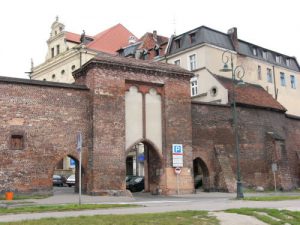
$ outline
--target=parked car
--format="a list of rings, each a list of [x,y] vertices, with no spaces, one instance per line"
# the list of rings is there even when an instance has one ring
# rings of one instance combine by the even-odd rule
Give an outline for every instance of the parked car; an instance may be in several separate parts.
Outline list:
[[[75,186],[75,175],[74,174],[70,176],[69,176],[66,181],[66,183],[69,187],[74,186]]]
[[[137,178],[137,176],[131,175],[127,175],[126,178],[126,189],[129,189],[129,185],[130,181],[136,178]]]
[[[144,190],[144,177],[142,176],[137,176],[133,178],[129,181],[128,188],[131,192],[139,192],[143,190]]]
[[[64,176],[58,175],[53,175],[52,182],[53,180],[53,186],[60,186],[62,187],[66,182],[66,178]]]

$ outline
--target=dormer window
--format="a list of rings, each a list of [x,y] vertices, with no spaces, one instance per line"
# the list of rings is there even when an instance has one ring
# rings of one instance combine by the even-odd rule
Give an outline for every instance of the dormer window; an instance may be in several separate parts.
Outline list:
[[[286,65],[289,66],[290,66],[290,59],[288,57],[286,60]]]
[[[175,42],[175,48],[177,49],[181,47],[181,40],[180,39],[176,39]]]
[[[262,53],[264,59],[267,59],[267,51],[264,50]]]
[[[281,63],[281,56],[277,55],[275,56],[276,62],[277,63]]]
[[[252,50],[254,56],[257,56],[257,49],[254,47]]]
[[[160,48],[159,45],[155,45],[154,49],[155,53],[155,56],[159,56],[160,52],[160,50],[159,52]]]
[[[190,35],[189,33],[190,40],[191,45],[192,44],[196,42],[196,33],[192,33]]]

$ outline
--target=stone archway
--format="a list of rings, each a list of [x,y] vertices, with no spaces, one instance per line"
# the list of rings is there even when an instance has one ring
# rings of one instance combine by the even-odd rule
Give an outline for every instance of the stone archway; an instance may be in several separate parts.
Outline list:
[[[70,187],[74,187],[74,192],[78,193],[79,189],[79,162],[78,158],[71,154],[67,154],[67,155],[62,156],[57,159],[51,171],[51,178],[55,175],[59,175],[65,178],[66,179],[72,175],[75,175],[75,183],[74,185],[70,185]],[[86,192],[87,182],[86,176],[85,175],[86,173],[84,168],[82,164],[81,169],[81,180],[82,192]],[[66,184],[62,186],[67,186],[67,184]],[[65,191],[60,191],[63,192]]]
[[[161,154],[157,150],[154,145],[154,144],[149,141],[145,140],[141,140],[135,144],[130,147],[126,152],[126,176],[130,176],[134,177],[136,176],[144,178],[144,191],[147,192],[155,193],[159,193],[162,185],[162,181],[161,177],[163,173],[163,162]]]
[[[209,180],[209,171],[207,166],[205,162],[199,157],[198,157],[193,160],[193,165],[194,179],[195,189],[201,189],[205,191],[209,191],[210,187]]]

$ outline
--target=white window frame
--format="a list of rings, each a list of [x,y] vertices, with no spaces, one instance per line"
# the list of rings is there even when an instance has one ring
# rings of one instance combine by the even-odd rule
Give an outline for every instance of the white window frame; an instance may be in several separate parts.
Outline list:
[[[273,83],[272,73],[272,69],[268,68],[267,69],[267,82],[269,83]]]
[[[259,65],[258,64],[257,70],[257,74],[258,80],[262,80],[261,70],[261,66]]]
[[[199,91],[198,83],[198,79],[195,75],[195,77],[191,78],[190,82],[191,92],[191,96],[195,96],[198,95],[198,89]]]
[[[264,59],[267,59],[268,58],[267,54],[268,55],[267,51],[263,50],[262,55]]]
[[[285,73],[284,72],[280,72],[280,82],[281,86],[286,86],[286,82]]]
[[[290,75],[291,88],[294,89],[296,89],[296,76],[294,75]]]
[[[174,59],[174,65],[180,66],[181,62],[181,60],[180,59],[176,59],[175,61]]]
[[[191,70],[190,71],[196,70],[194,69],[197,69],[197,56],[194,52],[194,54],[192,54],[188,56],[188,60],[189,66],[187,67]],[[194,61],[191,60],[191,56],[192,58],[194,55]]]

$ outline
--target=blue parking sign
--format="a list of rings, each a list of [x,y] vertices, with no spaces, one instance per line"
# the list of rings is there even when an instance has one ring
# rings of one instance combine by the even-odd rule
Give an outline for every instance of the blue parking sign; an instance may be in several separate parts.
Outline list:
[[[172,147],[172,153],[175,154],[183,154],[183,148],[182,144],[173,144]]]

